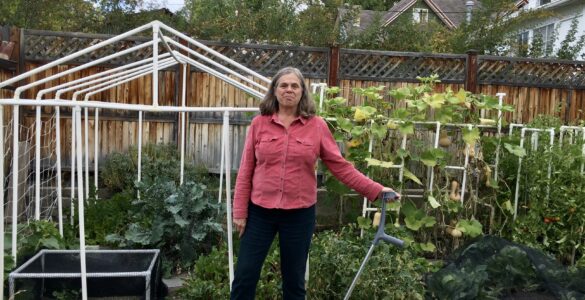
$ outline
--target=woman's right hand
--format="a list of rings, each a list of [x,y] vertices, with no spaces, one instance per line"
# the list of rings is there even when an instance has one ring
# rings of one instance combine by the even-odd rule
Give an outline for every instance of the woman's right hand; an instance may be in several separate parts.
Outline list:
[[[239,233],[239,237],[241,238],[245,230],[247,220],[246,218],[240,219],[233,218],[233,224],[235,225],[236,229]]]

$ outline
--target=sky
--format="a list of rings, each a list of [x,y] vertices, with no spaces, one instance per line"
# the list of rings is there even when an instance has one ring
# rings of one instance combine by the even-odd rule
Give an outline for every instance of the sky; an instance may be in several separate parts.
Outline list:
[[[169,9],[170,11],[175,12],[183,8],[184,4],[184,0],[158,0],[153,2],[155,2],[159,3],[163,6]]]

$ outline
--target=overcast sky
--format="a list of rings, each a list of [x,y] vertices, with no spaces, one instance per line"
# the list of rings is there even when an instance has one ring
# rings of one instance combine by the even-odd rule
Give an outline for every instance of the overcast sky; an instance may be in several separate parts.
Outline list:
[[[174,12],[175,12],[183,8],[184,4],[184,0],[159,0],[156,2],[162,3],[160,4],[166,7],[170,10]]]

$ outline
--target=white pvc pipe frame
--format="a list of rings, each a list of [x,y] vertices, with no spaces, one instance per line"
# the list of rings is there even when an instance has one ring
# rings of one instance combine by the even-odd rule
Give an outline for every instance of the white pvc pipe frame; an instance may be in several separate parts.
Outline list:
[[[538,146],[538,136],[539,132],[547,132],[550,134],[549,151],[552,150],[554,143],[554,138],[555,132],[554,128],[544,129],[523,127],[521,130],[520,143],[520,147],[524,150],[524,144],[525,136],[527,131],[533,132],[532,139],[533,137],[532,148],[534,151]],[[516,183],[514,202],[514,210],[513,219],[515,220],[517,216],[519,196],[520,183],[521,179],[520,177],[521,173],[522,161],[523,161],[522,157],[518,157],[519,161],[518,165]],[[550,180],[552,171],[552,158],[548,161],[547,179]],[[550,182],[547,186],[547,200],[549,199],[550,193]],[[512,131],[510,128],[510,132]]]
[[[154,21],[52,62],[0,83],[0,88],[4,87],[103,47],[121,40],[148,29],[152,29],[153,41],[144,43],[17,88],[14,93],[14,100],[0,99],[1,114],[4,105],[13,105],[13,177],[13,199],[17,199],[18,171],[18,129],[19,105],[29,105],[36,106],[36,179],[35,218],[40,220],[40,133],[41,127],[40,106],[54,106],[57,119],[56,124],[56,136],[60,138],[59,111],[60,106],[73,107],[72,114],[72,127],[72,147],[77,153],[72,152],[72,161],[77,155],[77,162],[72,164],[72,175],[76,166],[78,170],[78,189],[82,283],[82,299],[87,299],[85,263],[85,243],[83,205],[83,183],[81,155],[81,107],[85,108],[86,158],[86,193],[88,189],[88,108],[95,108],[95,128],[96,144],[94,165],[97,173],[97,129],[98,109],[105,108],[133,110],[139,112],[139,159],[141,155],[142,133],[142,115],[144,111],[157,111],[180,112],[182,120],[181,155],[181,162],[184,163],[184,135],[185,113],[192,111],[224,111],[224,134],[221,139],[227,138],[230,111],[257,111],[257,108],[185,108],[185,74],[183,79],[182,108],[158,106],[158,71],[171,65],[160,59],[168,55],[158,53],[158,42],[162,42],[176,62],[183,64],[185,70],[186,62],[211,74],[258,98],[262,98],[267,88],[215,62],[163,35],[161,29],[183,39],[199,48],[265,83],[270,83],[269,79],[249,69],[193,39],[158,21]],[[152,105],[129,105],[125,104],[90,102],[88,97],[102,90],[86,94],[85,103],[73,101],[59,101],[59,91],[55,100],[40,100],[43,94],[68,87],[70,91],[81,86],[70,87],[74,84],[145,63],[151,61],[151,65],[141,67],[111,75],[119,78],[100,84],[100,87],[111,83],[108,88],[147,74],[152,73],[153,88]],[[152,59],[147,59],[51,88],[43,90],[37,95],[37,100],[27,99],[20,99],[20,94],[30,88],[132,52],[151,45],[153,50]],[[230,167],[229,154],[229,140],[225,140],[222,147],[226,160],[226,183],[228,234],[230,265],[230,283],[233,279],[233,256],[231,236],[231,197],[228,171]],[[260,89],[259,91],[249,87],[207,66],[171,49],[168,44],[169,42],[189,53],[239,78]],[[62,199],[60,171],[61,167],[59,138],[57,144],[57,173],[59,220],[59,231],[63,235],[62,220]],[[16,262],[16,243],[17,201],[13,201],[13,210],[12,255]],[[0,123],[0,146],[4,146],[3,123]],[[76,92],[75,97],[80,93],[89,91],[97,87]],[[74,197],[74,182],[72,178],[72,201]],[[181,184],[183,180],[183,165],[181,165]],[[133,74],[120,79],[121,74]],[[140,164],[139,160],[138,178],[140,180]],[[1,181],[0,186],[4,190],[4,181]],[[104,78],[91,82],[90,84],[104,80]],[[4,214],[2,214],[2,229],[3,223]],[[0,262],[4,257],[2,252]],[[95,181],[97,188],[97,175]]]
[[[258,112],[258,108],[209,107],[211,108],[189,107],[153,106],[98,102],[92,101],[75,102],[64,100],[0,99],[0,112],[3,111],[4,106],[12,105],[16,115],[15,122],[18,127],[18,106],[48,106],[57,108],[64,107],[72,107],[75,114],[75,134],[78,140],[81,138],[81,112],[82,108],[105,109],[119,109],[137,111],[141,114],[144,112],[178,112],[182,114],[192,112],[224,112],[222,135],[222,158],[225,162],[225,170],[221,169],[220,176],[223,177],[225,171],[226,181],[226,185],[225,189],[226,197],[226,212],[228,227],[229,266],[230,282],[233,281],[233,243],[232,238],[233,226],[231,218],[231,191],[230,176],[231,170],[229,128],[229,118],[230,112]],[[80,237],[81,261],[84,262],[85,252],[85,244],[84,209],[83,205],[85,195],[83,191],[84,185],[78,184],[78,211],[80,231]],[[83,168],[82,159],[82,143],[76,143],[76,149],[77,181],[81,183],[83,182],[82,172]],[[0,146],[4,146],[4,131],[3,126],[0,126]],[[85,273],[85,264],[82,263],[82,278]],[[4,190],[4,180],[0,184],[0,189]],[[82,289],[86,289],[86,283],[82,281]],[[59,163],[56,167],[60,168]],[[142,122],[141,117],[139,122]]]
[[[585,159],[585,127],[575,126],[561,126],[559,130],[560,132],[559,141],[559,145],[562,146],[563,144],[563,138],[564,132],[568,131],[570,134],[569,139],[569,143],[573,145],[573,134],[577,131],[581,131],[582,133],[582,155]],[[581,167],[581,174],[585,174],[585,162],[582,162]]]

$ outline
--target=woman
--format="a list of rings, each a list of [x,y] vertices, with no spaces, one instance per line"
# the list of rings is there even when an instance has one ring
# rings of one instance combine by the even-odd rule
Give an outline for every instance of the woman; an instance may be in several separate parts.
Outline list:
[[[353,165],[343,158],[327,125],[323,119],[315,116],[315,105],[310,97],[302,74],[297,68],[288,67],[280,70],[274,77],[269,89],[260,106],[261,115],[254,118],[248,131],[236,184],[233,209],[233,222],[240,235],[241,240],[235,276],[232,286],[231,299],[254,299],[255,292],[262,265],[272,242],[278,232],[281,260],[282,286],[284,299],[305,299],[305,287],[304,276],[311,238],[315,225],[315,206],[317,195],[316,188],[315,165],[318,157],[338,179],[372,201],[378,198],[382,191],[394,191],[371,180],[355,169]]]

